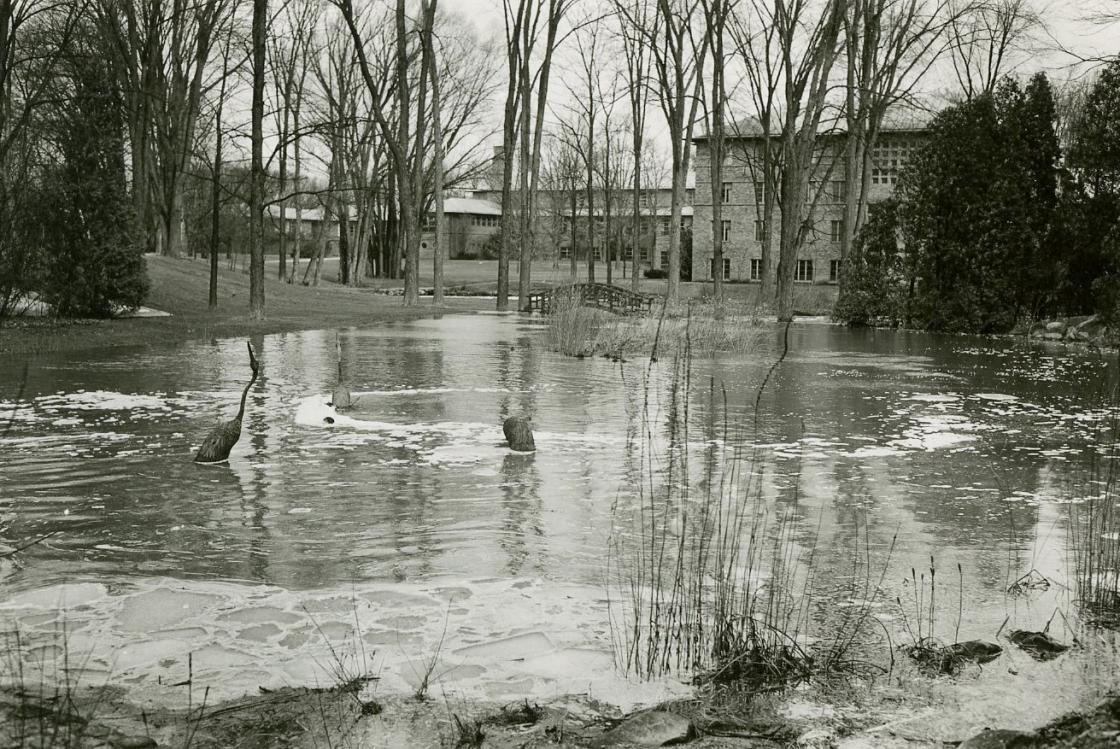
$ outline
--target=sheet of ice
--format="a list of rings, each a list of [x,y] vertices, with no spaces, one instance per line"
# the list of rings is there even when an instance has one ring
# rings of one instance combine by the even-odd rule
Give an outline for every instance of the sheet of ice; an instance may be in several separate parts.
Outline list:
[[[28,664],[51,678],[48,652],[67,652],[103,681],[143,690],[146,698],[172,706],[182,701],[182,690],[169,685],[185,680],[190,658],[195,684],[211,687],[211,699],[222,700],[267,687],[332,684],[340,666],[352,673],[378,673],[378,692],[409,693],[415,686],[417,666],[438,655],[440,688],[467,697],[509,700],[580,693],[626,707],[687,692],[679,682],[668,681],[651,685],[631,683],[616,672],[603,591],[595,587],[549,583],[534,579],[433,580],[422,584],[366,584],[344,590],[292,591],[277,587],[161,578],[144,579],[111,588],[96,584],[63,585],[17,594],[0,603],[0,629],[21,624],[28,647]],[[49,617],[50,626],[27,629],[32,617]],[[58,623],[72,620],[82,628],[70,627],[63,643]],[[33,647],[38,655],[37,665],[31,664]]]

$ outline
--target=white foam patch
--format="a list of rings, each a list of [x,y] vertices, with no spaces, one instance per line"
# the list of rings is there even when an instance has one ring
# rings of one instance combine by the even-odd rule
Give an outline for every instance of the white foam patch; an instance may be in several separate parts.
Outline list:
[[[959,401],[960,397],[954,394],[944,394],[922,393],[913,395],[907,397],[907,400],[930,403],[951,403]]]
[[[36,399],[36,405],[44,407],[62,407],[79,410],[150,410],[169,411],[179,404],[177,400],[158,395],[138,394],[127,394],[111,391],[97,390],[99,391],[80,391],[72,393],[61,393],[50,396],[44,396]]]
[[[887,457],[900,454],[903,452],[897,448],[883,445],[876,445],[857,448],[851,452],[852,456],[860,458],[866,458]]]
[[[416,667],[437,655],[449,669],[439,669],[433,688],[451,684],[459,696],[508,701],[581,693],[627,709],[689,692],[679,680],[641,684],[629,682],[615,670],[607,603],[601,588],[528,579],[439,579],[417,584],[361,584],[342,590],[291,591],[280,587],[189,580],[141,579],[128,586],[75,585],[54,586],[13,596],[0,603],[0,628],[37,615],[76,621],[69,608],[79,604],[83,628],[66,634],[66,650],[106,682],[138,690],[158,705],[179,705],[183,689],[169,686],[187,678],[189,657],[195,684],[208,686],[214,702],[285,685],[323,686],[335,683],[340,663],[350,673],[377,673],[377,692],[407,694],[415,689]],[[61,646],[57,629],[26,632],[28,659],[34,650]]]
[[[370,396],[374,397],[397,396],[423,396],[439,394],[466,393],[508,394],[523,391],[517,391],[506,388],[483,387],[469,388],[436,387],[434,388],[407,388],[374,390],[351,393],[353,398]]]
[[[377,439],[388,446],[415,450],[421,453],[421,459],[432,464],[467,464],[488,461],[498,462],[510,452],[500,425],[477,422],[447,422],[395,423],[366,419],[339,412],[329,404],[329,397],[324,394],[304,397],[297,405],[294,419],[297,424],[331,430],[333,434],[317,446],[323,447],[361,445]],[[599,451],[604,446],[618,446],[626,443],[625,436],[602,433],[533,431],[536,446],[561,450],[575,449]]]
[[[1000,402],[1015,402],[1019,400],[1017,397],[1012,395],[999,393],[979,393],[975,395],[975,397],[983,400]]]

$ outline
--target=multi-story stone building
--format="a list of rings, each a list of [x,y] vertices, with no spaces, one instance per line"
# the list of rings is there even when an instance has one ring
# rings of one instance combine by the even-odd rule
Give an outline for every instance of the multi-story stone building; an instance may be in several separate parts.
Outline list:
[[[725,280],[760,283],[764,225],[765,182],[762,171],[762,150],[767,140],[757,119],[749,118],[728,129],[735,134],[726,136],[721,190],[722,198],[723,276]],[[809,231],[794,268],[794,283],[836,285],[840,276],[840,250],[845,197],[850,187],[845,167],[843,131],[822,134],[809,189]],[[925,117],[909,112],[887,118],[873,148],[868,199],[873,204],[891,196],[899,175],[914,151],[925,141]],[[712,197],[709,140],[706,135],[694,137],[696,180],[692,280],[710,280],[713,276]],[[779,241],[780,205],[775,204],[770,253],[776,269]]]

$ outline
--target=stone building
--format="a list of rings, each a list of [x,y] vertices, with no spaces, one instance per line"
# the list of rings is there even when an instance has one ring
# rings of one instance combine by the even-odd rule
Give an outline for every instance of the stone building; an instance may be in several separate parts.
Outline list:
[[[494,237],[501,232],[501,206],[488,200],[471,197],[447,197],[444,201],[445,229],[447,237],[447,259],[484,259],[490,247],[496,247]],[[426,220],[426,229],[434,229],[434,214],[429,214]],[[425,242],[431,241],[430,232],[426,232],[423,238]]]
[[[764,235],[763,206],[765,185],[762,175],[762,147],[766,140],[758,120],[750,118],[734,124],[726,138],[722,185],[723,278],[729,281],[757,283],[761,280],[762,239]],[[822,134],[809,190],[809,234],[799,253],[794,270],[794,283],[836,285],[840,275],[840,250],[845,198],[849,185],[844,158],[844,132]],[[907,161],[925,140],[927,119],[919,113],[909,112],[888,117],[879,134],[873,152],[868,195],[871,205],[890,196]],[[696,181],[692,279],[696,281],[713,279],[712,198],[708,136],[694,137]],[[771,236],[771,256],[776,270],[779,242],[780,206],[775,206]]]

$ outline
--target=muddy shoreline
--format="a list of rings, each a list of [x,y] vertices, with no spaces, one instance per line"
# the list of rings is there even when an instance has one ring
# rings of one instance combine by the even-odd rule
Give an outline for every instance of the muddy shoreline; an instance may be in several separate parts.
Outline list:
[[[891,724],[872,726],[860,719],[858,703],[848,705],[843,714],[790,716],[779,709],[782,696],[731,691],[698,693],[694,700],[679,700],[634,711],[627,715],[583,695],[565,695],[542,703],[527,699],[503,704],[445,696],[378,695],[375,679],[358,679],[330,688],[285,687],[210,705],[205,691],[194,693],[192,706],[173,709],[149,705],[120,687],[0,688],[0,745],[23,747],[80,747],[84,749],[140,749],[144,747],[194,747],[198,749],[347,746],[391,748],[462,747],[594,747],[684,745],[698,748],[891,747],[919,749],[957,744],[913,737]],[[1120,734],[1120,696],[1110,696],[1094,707],[1064,715],[1031,732],[1005,726],[977,731],[958,745],[965,749],[1010,749],[1014,747],[1114,747]]]

